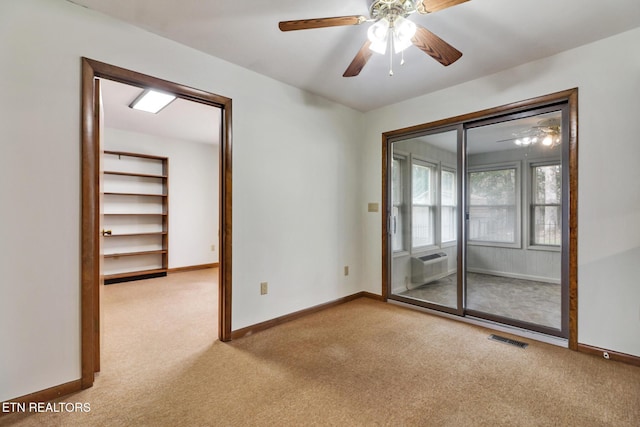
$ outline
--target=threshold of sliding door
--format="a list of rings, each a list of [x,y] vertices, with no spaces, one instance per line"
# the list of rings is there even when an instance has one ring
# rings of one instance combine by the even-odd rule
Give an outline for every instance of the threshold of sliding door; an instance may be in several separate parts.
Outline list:
[[[569,348],[568,339],[558,337],[508,325],[501,324],[496,322],[471,316],[459,316],[423,307],[394,300],[388,298],[389,303],[446,318],[487,328],[493,330],[503,332],[522,337],[554,345],[565,348]]]

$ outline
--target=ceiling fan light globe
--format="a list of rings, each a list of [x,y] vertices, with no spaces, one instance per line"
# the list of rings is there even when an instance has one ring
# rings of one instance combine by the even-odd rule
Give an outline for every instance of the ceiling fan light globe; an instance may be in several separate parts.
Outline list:
[[[416,32],[417,28],[416,24],[410,20],[399,16],[394,20],[394,32],[400,40],[410,42]]]
[[[369,47],[370,50],[376,53],[383,55],[386,53],[387,46],[388,44],[386,40],[383,42],[372,42]]]
[[[382,18],[372,25],[369,28],[367,32],[368,39],[373,43],[371,44],[380,43],[386,43],[387,41],[389,29],[389,22],[386,18]]]
[[[407,48],[412,45],[412,39],[415,34],[417,28],[415,24],[411,21],[400,16],[399,16],[394,20],[393,33],[394,50],[396,54],[401,52]]]
[[[407,48],[412,45],[411,40],[403,40],[394,33],[393,36],[393,44],[394,52],[397,54],[403,51]]]

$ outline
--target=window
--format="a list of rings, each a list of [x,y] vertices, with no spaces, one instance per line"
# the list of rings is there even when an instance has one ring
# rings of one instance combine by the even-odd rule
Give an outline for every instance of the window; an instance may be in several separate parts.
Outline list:
[[[423,160],[412,154],[407,155],[395,152],[391,164],[391,214],[389,226],[392,251],[396,254],[408,252],[414,253],[446,244],[450,246],[457,242],[457,173],[455,167],[442,167],[439,162]]]
[[[436,166],[425,162],[414,159],[412,163],[412,178],[411,182],[412,208],[412,248],[416,248],[433,245],[435,244],[436,199],[435,191],[436,187],[435,176]]]
[[[518,167],[514,165],[508,167],[469,171],[469,241],[476,243],[503,244],[519,244],[518,221]]]
[[[530,241],[531,245],[560,246],[562,237],[562,211],[561,206],[562,176],[560,164],[548,164],[544,165],[532,165],[531,171],[532,175],[531,202],[531,234]]]
[[[406,160],[401,157],[394,157],[392,163],[392,217],[391,232],[392,250],[396,252],[405,250],[404,237],[404,217],[403,213],[404,209],[404,190],[405,186],[403,178],[405,174],[405,166]]]
[[[457,238],[457,224],[456,215],[457,197],[456,174],[454,170],[446,169],[443,168],[441,172],[441,243],[455,242]]]

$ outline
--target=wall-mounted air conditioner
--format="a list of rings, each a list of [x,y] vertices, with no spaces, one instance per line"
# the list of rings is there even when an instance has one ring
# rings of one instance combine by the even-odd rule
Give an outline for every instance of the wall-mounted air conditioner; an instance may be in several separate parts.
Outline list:
[[[412,283],[408,284],[409,289],[413,289],[420,286],[424,285],[444,277],[448,275],[448,257],[446,253],[443,252],[434,254],[411,258]]]

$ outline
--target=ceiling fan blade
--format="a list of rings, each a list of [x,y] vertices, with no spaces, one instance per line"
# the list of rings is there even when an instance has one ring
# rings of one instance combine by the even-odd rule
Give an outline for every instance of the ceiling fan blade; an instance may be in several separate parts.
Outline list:
[[[411,41],[414,45],[439,62],[444,66],[448,66],[458,60],[462,55],[462,53],[452,46],[425,28],[417,25],[417,29],[415,34]]]
[[[342,77],[353,77],[358,75],[364,67],[372,55],[373,53],[370,49],[371,41],[367,40],[363,45],[354,58],[344,73]]]
[[[423,0],[417,7],[418,13],[425,14],[435,12],[441,10],[463,3],[470,0]]]
[[[281,31],[288,31],[310,29],[339,26],[357,25],[366,21],[365,16],[352,15],[354,16],[347,16],[324,18],[309,19],[303,20],[283,21],[278,24]]]

